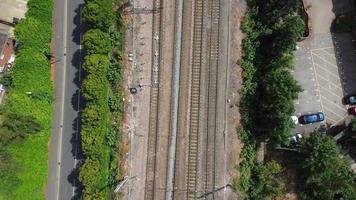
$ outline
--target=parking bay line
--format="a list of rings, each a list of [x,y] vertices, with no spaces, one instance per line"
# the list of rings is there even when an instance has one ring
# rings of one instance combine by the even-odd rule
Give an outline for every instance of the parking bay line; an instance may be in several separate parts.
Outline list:
[[[324,90],[326,90],[326,92],[338,98],[338,99],[342,99],[342,97],[334,93],[329,91],[328,88],[326,88],[322,86],[320,88]]]
[[[334,64],[321,57],[321,56],[314,53],[311,54],[317,57],[323,61],[337,68],[338,70],[338,68],[337,64]]]
[[[320,51],[316,51],[312,53],[315,55],[320,57],[318,58],[322,57],[322,61],[323,60],[329,64],[337,65],[337,61],[335,56],[331,54],[326,52],[327,51],[321,50]]]
[[[319,95],[319,99],[322,112],[323,110],[323,105],[321,99],[321,95],[319,87],[319,81],[317,76],[316,75],[317,73],[316,72],[314,59],[312,53],[312,51],[310,51],[311,59],[314,72],[314,77],[316,81],[317,86],[316,87],[317,90]]]
[[[316,63],[313,64],[316,66],[317,66],[328,73],[329,74],[335,78],[339,79],[340,81],[340,76],[335,75],[335,74],[327,69]]]
[[[344,111],[345,110],[347,110],[334,102],[330,101],[330,100],[323,96],[322,95],[322,99],[326,99],[324,100],[327,101],[340,109]]]
[[[343,116],[334,112],[330,109],[327,107],[325,107],[325,111],[326,111],[333,114],[339,116],[337,117],[343,118]]]
[[[327,79],[319,74],[317,74],[318,78],[320,78],[326,81],[330,84],[335,85],[333,86],[339,89],[342,90],[341,86],[339,86]]]

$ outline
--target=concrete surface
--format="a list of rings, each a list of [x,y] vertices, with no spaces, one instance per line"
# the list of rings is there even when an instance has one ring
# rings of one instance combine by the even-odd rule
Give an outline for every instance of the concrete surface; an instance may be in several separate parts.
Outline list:
[[[310,14],[312,30],[311,36],[305,40],[298,43],[295,55],[295,67],[292,73],[301,86],[303,90],[299,95],[298,99],[295,103],[296,110],[295,115],[299,116],[305,114],[321,111],[325,113],[326,118],[325,122],[329,127],[345,119],[347,115],[346,106],[342,104],[342,99],[344,95],[356,92],[354,84],[350,84],[356,76],[356,70],[351,66],[356,66],[356,56],[352,44],[352,39],[350,33],[331,33],[331,24],[336,15],[353,9],[353,3],[348,0],[337,1],[327,0],[322,2],[314,0],[306,0],[306,4],[311,6],[308,12]],[[318,123],[310,125],[299,125],[295,128],[295,132],[299,132],[307,134],[313,131],[324,123]]]
[[[29,0],[1,0],[0,3],[0,20],[1,20],[12,23],[14,18],[14,17],[19,19],[24,18],[25,14],[27,10],[27,1]],[[0,23],[0,32],[8,33],[11,36],[13,36],[13,28],[6,25]]]

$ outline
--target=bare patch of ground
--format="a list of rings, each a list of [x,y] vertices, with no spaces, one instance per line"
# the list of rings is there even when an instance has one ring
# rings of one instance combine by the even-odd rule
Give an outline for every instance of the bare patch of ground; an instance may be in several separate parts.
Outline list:
[[[230,164],[229,167],[228,172],[231,177],[230,183],[232,179],[239,176],[239,172],[236,167],[240,162],[239,158],[243,145],[239,139],[236,130],[239,125],[240,121],[240,116],[239,109],[237,105],[239,101],[240,97],[239,92],[242,86],[241,67],[237,64],[241,57],[242,56],[241,45],[243,37],[243,34],[240,29],[240,25],[245,12],[247,7],[245,0],[236,0],[232,2],[231,8],[230,27],[230,52],[229,69],[228,98],[229,104],[227,122],[227,135],[229,143],[230,150],[228,159]]]

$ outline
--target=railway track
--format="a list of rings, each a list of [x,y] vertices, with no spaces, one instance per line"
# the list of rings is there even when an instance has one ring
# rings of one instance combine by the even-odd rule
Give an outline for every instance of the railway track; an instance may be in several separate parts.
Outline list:
[[[191,80],[191,89],[190,112],[190,132],[189,136],[188,159],[188,164],[187,187],[187,199],[196,199],[197,177],[197,163],[198,159],[199,121],[200,90],[200,80],[202,57],[202,38],[203,20],[204,0],[195,0],[194,6],[193,45],[192,69]]]
[[[152,55],[152,63],[151,80],[150,101],[150,105],[148,142],[147,157],[146,170],[145,193],[145,200],[155,200],[155,185],[156,163],[157,146],[158,136],[158,116],[159,106],[158,108],[159,100],[159,81],[160,73],[159,75],[160,63],[160,51],[161,17],[161,12],[153,12],[153,24]],[[161,0],[154,0],[153,5],[153,10],[160,10],[161,6]]]
[[[207,194],[215,190],[215,165],[216,155],[215,157],[216,142],[217,126],[216,128],[217,92],[217,82],[218,70],[219,48],[219,31],[220,9],[220,0],[210,0],[210,7],[211,27],[209,47],[209,67],[207,71],[209,75],[208,84],[208,110],[207,115],[208,119],[207,124],[207,133],[208,137],[206,153],[206,177],[205,190]],[[214,192],[206,198],[208,199],[214,199]]]
[[[187,199],[196,199],[197,187],[197,174],[199,139],[199,117],[200,97],[200,86],[202,62],[203,22],[203,18],[206,7],[204,0],[195,0],[194,4],[193,37],[193,43],[191,81],[190,119],[190,128],[188,154],[188,166],[187,189]],[[216,130],[217,86],[218,56],[219,58],[219,31],[220,9],[220,0],[210,0],[210,9],[211,29],[209,41],[209,53],[208,57],[209,61],[209,65],[206,70],[208,74],[208,97],[207,95],[208,101],[207,119],[206,123],[208,137],[206,153],[206,179],[205,186],[206,194],[214,190],[215,182],[215,146]],[[214,194],[210,197],[214,200]]]

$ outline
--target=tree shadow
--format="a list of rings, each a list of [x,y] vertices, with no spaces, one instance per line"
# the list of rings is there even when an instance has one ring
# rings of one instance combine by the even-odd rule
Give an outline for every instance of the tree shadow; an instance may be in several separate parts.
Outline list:
[[[336,57],[336,61],[337,65],[344,96],[352,94],[356,94],[356,84],[354,84],[356,75],[356,52],[354,38],[351,30],[344,30],[340,29],[339,24],[336,22],[339,16],[346,16],[350,15],[355,16],[355,8],[354,4],[352,0],[332,0],[333,7],[332,10],[336,17],[331,26],[330,29],[334,49],[334,53]]]
[[[76,25],[72,33],[72,41],[78,46],[76,51],[74,52],[73,57],[71,61],[72,66],[76,69],[73,80],[72,80],[76,87],[74,94],[72,95],[71,102],[73,109],[79,113],[72,123],[72,130],[73,130],[70,142],[71,144],[71,152],[73,157],[76,161],[76,165],[74,167],[72,171],[67,178],[68,182],[72,184],[73,187],[75,187],[74,196],[71,198],[72,200],[81,199],[83,187],[79,180],[79,176],[80,168],[83,158],[84,158],[81,146],[81,133],[80,135],[81,127],[81,118],[80,114],[83,107],[85,103],[84,99],[81,95],[80,89],[81,87],[82,81],[85,76],[84,72],[81,68],[85,54],[79,47],[81,43],[82,36],[88,28],[85,24],[81,23],[81,11],[85,4],[80,4],[76,10],[75,8],[75,15],[72,22]]]
[[[74,121],[72,125],[72,131],[73,129],[72,137],[70,141],[72,146],[72,150],[71,150],[73,157],[77,162],[71,173],[69,174],[67,178],[68,182],[70,182],[75,189],[75,193],[72,199],[80,199],[82,193],[83,187],[79,180],[79,173],[82,161],[84,157],[83,154],[81,146],[80,124],[81,120],[78,116]]]

